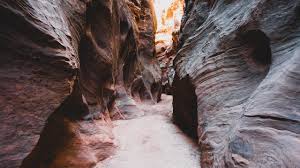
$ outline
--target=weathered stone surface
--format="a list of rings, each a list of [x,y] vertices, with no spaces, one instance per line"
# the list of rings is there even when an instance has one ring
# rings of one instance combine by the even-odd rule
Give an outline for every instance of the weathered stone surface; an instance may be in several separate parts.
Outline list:
[[[196,105],[198,113],[198,134],[201,152],[201,167],[262,167],[266,168],[283,167],[295,168],[300,165],[300,147],[299,135],[300,127],[299,123],[300,99],[300,46],[299,39],[300,27],[300,2],[295,0],[283,0],[227,1],[223,0],[207,1],[198,0],[194,1],[186,0],[186,6],[180,38],[180,44],[181,48],[175,59],[176,75],[181,79],[190,78],[190,84],[194,86],[197,99]],[[175,115],[184,115],[189,121],[194,116],[191,109],[189,117],[186,110],[174,110]],[[185,106],[186,101],[180,101],[184,96],[174,94],[174,102],[178,102],[177,106]],[[182,80],[176,80],[174,86],[178,82]]]
[[[49,118],[48,117],[47,123],[36,146],[29,156],[25,158],[22,164],[21,168],[28,168],[37,167],[41,168],[72,167],[93,167],[100,161],[105,159],[114,153],[115,146],[113,140],[112,129],[112,125],[102,120],[92,120],[88,121],[80,120],[77,115],[73,115],[87,110],[87,106],[82,99],[82,96],[75,90]]]
[[[149,1],[145,0],[139,1],[114,1],[91,1],[88,5],[86,20],[87,20],[85,34],[81,41],[80,47],[81,81],[88,104],[98,106],[94,112],[100,111],[105,111],[113,96],[114,92],[118,92],[117,87],[121,86],[125,87],[129,95],[136,95],[131,88],[138,87],[143,88],[137,95],[139,98],[151,99],[158,102],[160,94],[160,70],[157,62],[154,56],[154,23],[152,11]],[[135,83],[135,81],[141,79],[140,83]],[[99,94],[102,98],[99,100]]]
[[[136,47],[136,58],[127,58],[130,56],[130,52],[126,58],[126,64],[124,65],[123,72],[128,74],[123,74],[125,83],[126,86],[130,85],[130,88],[140,88],[138,93],[140,98],[143,100],[151,98],[150,99],[155,102],[160,101],[161,89],[161,70],[159,67],[158,62],[155,56],[155,34],[156,22],[154,14],[153,4],[153,0],[125,0],[130,9],[131,17],[128,19],[132,22],[133,28],[133,32],[135,32]],[[136,70],[130,72],[130,68],[135,67],[132,65],[135,61],[133,60],[136,59],[136,64],[135,66]],[[140,81],[141,80],[143,85],[135,85],[134,81]],[[132,43],[132,40],[127,40],[126,43]],[[130,90],[135,96],[134,90]],[[143,92],[143,86],[146,89]]]
[[[142,12],[134,13],[128,1],[122,0],[56,0],[52,1],[42,0],[22,0],[18,1],[0,0],[0,17],[2,21],[0,28],[0,89],[0,158],[1,166],[8,168],[20,166],[24,158],[33,150],[31,154],[23,163],[23,167],[32,167],[32,165],[39,165],[39,167],[57,167],[58,165],[75,167],[76,164],[70,163],[67,158],[77,158],[78,162],[83,159],[79,151],[83,148],[85,153],[96,152],[82,141],[89,141],[79,138],[83,136],[94,136],[102,131],[77,133],[77,129],[87,126],[92,127],[93,123],[88,123],[83,119],[96,119],[103,118],[103,112],[107,112],[112,102],[119,99],[117,86],[122,86],[130,99],[131,94],[146,99],[159,100],[160,94],[160,70],[154,55],[154,23],[152,9],[148,0],[139,1],[138,6]],[[71,146],[72,152],[60,153],[62,149],[61,142],[68,144],[75,141],[80,146]],[[97,157],[93,160],[84,162],[77,167],[91,167],[99,158],[98,154],[90,154]],[[142,88],[137,95],[130,88]],[[61,130],[54,128],[53,123],[65,128]],[[43,155],[49,151],[49,158]],[[138,79],[142,80],[138,83],[134,83]],[[65,133],[67,137],[60,135]],[[96,143],[102,144],[101,140]],[[37,148],[33,149],[38,142]],[[48,142],[57,140],[59,142]]]
[[[23,0],[18,1],[2,0],[0,3],[0,17],[2,21],[0,28],[0,82],[0,86],[1,90],[0,95],[0,157],[1,167],[7,168],[20,166],[21,162],[33,148],[37,141],[47,119],[71,92],[76,75],[76,70],[79,66],[76,43],[80,35],[79,31],[82,27],[80,20],[85,8],[84,2],[72,0],[67,1]]]

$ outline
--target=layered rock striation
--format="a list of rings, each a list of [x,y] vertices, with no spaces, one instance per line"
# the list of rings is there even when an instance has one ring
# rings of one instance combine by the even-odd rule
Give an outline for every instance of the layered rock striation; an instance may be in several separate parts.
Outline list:
[[[198,0],[194,1],[186,0],[185,14],[181,26],[179,45],[180,49],[176,56],[174,63],[176,73],[173,87],[174,97],[174,119],[184,130],[194,136],[198,136],[201,153],[201,167],[249,167],[253,168],[262,167],[266,168],[283,167],[298,167],[300,159],[299,136],[300,127],[299,123],[300,99],[299,85],[300,81],[300,40],[299,36],[300,30],[300,2],[295,0],[280,0],[230,1],[224,0],[206,1]],[[191,101],[186,101],[188,97]]]

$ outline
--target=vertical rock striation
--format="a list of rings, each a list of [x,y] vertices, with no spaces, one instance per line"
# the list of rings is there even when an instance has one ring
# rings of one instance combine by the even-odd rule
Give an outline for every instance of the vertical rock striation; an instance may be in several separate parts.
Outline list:
[[[299,138],[300,124],[300,92],[299,88],[300,80],[300,40],[299,36],[300,30],[300,2],[295,0],[260,0],[250,1],[246,0],[238,1],[219,0],[211,1],[198,0],[194,1],[186,0],[186,6],[180,34],[180,49],[174,61],[177,80],[174,81],[174,107],[184,107],[187,85],[191,85],[195,88],[194,93],[198,99],[193,106],[197,106],[198,126],[198,134],[201,152],[201,167],[249,167],[253,168],[262,167],[268,168],[281,167],[295,168],[300,164],[300,143]],[[196,127],[185,122],[194,120],[194,109],[174,108],[174,119],[185,127]]]

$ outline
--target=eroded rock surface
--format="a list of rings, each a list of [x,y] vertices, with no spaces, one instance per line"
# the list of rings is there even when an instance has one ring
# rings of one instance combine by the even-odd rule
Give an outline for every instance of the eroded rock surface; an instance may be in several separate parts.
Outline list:
[[[84,94],[88,103],[91,108],[90,110],[95,113],[105,111],[113,100],[124,97],[124,94],[129,94],[126,96],[132,96],[142,100],[149,99],[158,102],[160,95],[160,70],[157,62],[154,56],[154,31],[155,25],[153,17],[151,4],[148,0],[136,1],[112,1],[92,1],[87,5],[86,26],[85,32],[81,41],[79,49],[81,70],[80,76]]]
[[[95,123],[85,121],[104,118],[116,99],[122,101],[126,96],[130,99],[132,94],[136,99],[158,101],[160,97],[160,70],[154,55],[154,33],[155,25],[150,1],[144,0],[137,1],[113,0],[56,0],[52,1],[42,0],[22,0],[18,1],[2,0],[0,4],[0,17],[2,21],[0,28],[0,82],[0,149],[0,158],[1,166],[7,168],[19,167],[23,159],[28,156],[23,163],[22,167],[90,167],[105,156],[96,152],[105,142],[100,139],[96,140],[91,137],[101,134],[109,137],[109,133],[102,132]],[[71,145],[68,150],[63,144],[71,144],[73,142],[79,145]],[[95,125],[95,132],[89,129]],[[109,124],[103,127],[109,130]],[[94,143],[100,144],[91,148]],[[88,156],[82,157],[83,153]],[[85,158],[92,155],[90,159]],[[60,126],[61,130],[55,126]],[[109,149],[106,155],[110,153]]]
[[[266,168],[283,167],[295,168],[300,165],[300,147],[299,135],[300,127],[299,123],[300,99],[300,40],[299,36],[300,30],[300,2],[295,0],[283,0],[227,1],[223,0],[207,1],[198,0],[194,1],[187,0],[183,22],[180,34],[180,50],[175,59],[176,75],[180,79],[175,81],[175,86],[173,91],[179,93],[174,95],[175,106],[184,107],[191,102],[184,102],[186,86],[180,87],[184,80],[188,78],[187,84],[194,86],[197,99],[194,105],[197,109],[198,123],[198,134],[201,152],[201,167],[248,167],[255,168],[262,167]],[[174,118],[179,122],[193,120],[194,109],[174,109],[174,116],[182,116],[183,118]],[[187,126],[191,123],[181,123]],[[180,94],[178,88],[182,90]]]
[[[83,24],[82,20],[85,9],[85,4],[80,1],[44,1],[26,0],[18,1],[2,0],[0,3],[0,17],[3,22],[0,27],[0,72],[0,86],[1,90],[0,95],[0,120],[1,124],[0,129],[0,158],[1,166],[6,168],[19,167],[22,161],[31,151],[36,144],[47,119],[71,93],[76,77],[77,70],[79,66],[76,43],[77,44]]]
[[[164,106],[144,106],[140,101],[149,100],[153,103],[160,100],[161,84],[161,74],[158,62],[155,58],[155,47],[154,34],[156,28],[152,0],[17,0],[0,0],[0,6],[0,90],[0,159],[1,167],[10,168],[21,167],[25,168],[94,167],[100,163],[121,167],[117,163],[127,157],[126,152],[116,150],[110,117],[118,119],[130,119],[146,115],[153,115],[126,121],[118,121],[115,135],[119,138],[121,146],[129,147],[134,154],[128,162],[128,166],[142,156],[149,165],[161,167],[165,163],[170,163],[170,167],[180,166],[197,167],[199,163],[193,162],[198,158],[195,146],[187,144],[183,135],[175,136],[177,128],[170,123],[166,123],[168,115],[156,115]],[[201,152],[201,167],[262,167],[266,168],[283,167],[296,168],[300,163],[300,124],[300,77],[300,2],[296,0],[207,0],[185,0],[185,11],[178,42],[179,51],[174,62],[176,73],[173,86],[174,102],[173,118],[180,127],[191,136],[198,136]],[[135,143],[127,145],[125,135],[138,144],[150,144],[144,148],[137,148],[137,153],[133,152]],[[115,152],[117,157],[107,162],[102,162]],[[149,143],[140,139],[149,139],[149,133],[155,138]],[[162,146],[176,154],[176,158],[168,154]],[[180,163],[173,161],[179,157],[185,159]],[[137,131],[140,135],[137,139],[133,136]],[[147,126],[157,122],[153,129]],[[147,160],[147,151],[153,158]],[[161,137],[168,141],[159,143]],[[152,165],[152,159],[160,161]],[[124,135],[124,130],[129,130],[128,134]],[[162,136],[155,135],[161,131]],[[137,165],[145,163],[136,162]],[[152,150],[153,145],[157,150]]]

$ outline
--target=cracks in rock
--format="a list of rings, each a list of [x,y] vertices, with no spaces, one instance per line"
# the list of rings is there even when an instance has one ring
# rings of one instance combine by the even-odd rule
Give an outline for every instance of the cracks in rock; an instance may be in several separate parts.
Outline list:
[[[254,118],[269,119],[274,120],[287,122],[291,122],[296,124],[300,124],[300,121],[298,120],[291,119],[277,116],[263,115],[250,115],[244,114],[243,116],[245,117]]]

